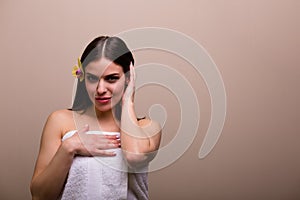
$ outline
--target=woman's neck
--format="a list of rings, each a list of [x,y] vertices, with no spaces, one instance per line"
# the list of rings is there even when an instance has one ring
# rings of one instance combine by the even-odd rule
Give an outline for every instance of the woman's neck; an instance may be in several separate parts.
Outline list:
[[[114,110],[110,110],[106,112],[101,112],[97,110],[92,106],[87,109],[86,114],[95,119],[96,117],[101,130],[105,130],[109,130],[108,129],[112,131],[112,130],[117,131],[119,130],[120,124],[119,119],[118,121],[114,113]]]

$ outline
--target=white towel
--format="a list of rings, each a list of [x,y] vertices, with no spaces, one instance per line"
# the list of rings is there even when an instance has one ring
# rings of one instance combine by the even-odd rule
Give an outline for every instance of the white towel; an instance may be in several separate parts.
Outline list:
[[[127,199],[127,185],[128,181],[127,170],[127,166],[123,158],[122,153],[120,148],[112,149],[116,152],[116,156],[110,157],[84,157],[76,156],[73,161],[72,165],[69,171],[68,177],[61,198],[63,200],[93,200],[97,199],[102,200],[116,200]],[[114,132],[88,131],[87,134],[99,134],[120,135],[120,133]],[[64,140],[72,136],[76,131],[76,130],[68,132],[65,136],[61,139]]]

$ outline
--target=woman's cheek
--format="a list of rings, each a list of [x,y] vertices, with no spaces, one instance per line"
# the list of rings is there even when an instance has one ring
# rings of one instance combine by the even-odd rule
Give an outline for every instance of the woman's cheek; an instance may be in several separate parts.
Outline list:
[[[96,84],[86,84],[86,88],[91,101],[94,102],[95,92],[96,94],[96,88],[97,88]]]
[[[124,93],[124,85],[122,84],[118,84],[114,89],[113,95],[115,99],[114,100],[118,102],[121,100]]]

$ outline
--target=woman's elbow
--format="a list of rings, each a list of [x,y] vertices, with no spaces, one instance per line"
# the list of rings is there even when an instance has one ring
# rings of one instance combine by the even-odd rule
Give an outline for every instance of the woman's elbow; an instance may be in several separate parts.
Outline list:
[[[157,152],[143,153],[138,153],[124,152],[124,157],[126,161],[128,166],[132,168],[137,168],[148,165],[151,160],[155,157],[156,153]]]
[[[54,195],[50,193],[46,190],[44,190],[46,189],[40,186],[43,185],[39,183],[38,180],[34,180],[36,181],[32,181],[30,185],[30,189],[32,200],[39,200],[50,199],[48,200],[53,199],[57,199]]]
[[[137,153],[125,152],[124,155],[126,161],[129,166],[132,167],[139,165],[146,162],[147,158],[146,154],[142,153]]]
[[[36,191],[35,193],[36,189],[35,191],[35,185],[33,179],[30,183],[30,187],[29,187],[32,198],[32,200],[37,200],[38,198],[36,196]]]
[[[30,190],[32,198],[32,200],[37,200],[41,199],[40,196],[39,192],[38,194],[39,189],[37,187],[35,182],[33,180],[30,185]]]

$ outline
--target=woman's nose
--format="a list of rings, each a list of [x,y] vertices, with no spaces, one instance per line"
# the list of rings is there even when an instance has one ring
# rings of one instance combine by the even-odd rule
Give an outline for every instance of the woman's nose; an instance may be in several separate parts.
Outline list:
[[[107,88],[103,80],[100,79],[97,86],[97,91],[99,94],[103,94],[103,93],[107,92]]]

